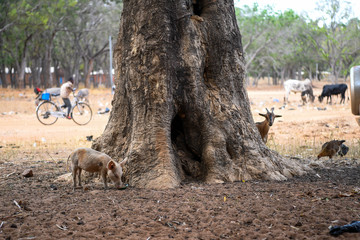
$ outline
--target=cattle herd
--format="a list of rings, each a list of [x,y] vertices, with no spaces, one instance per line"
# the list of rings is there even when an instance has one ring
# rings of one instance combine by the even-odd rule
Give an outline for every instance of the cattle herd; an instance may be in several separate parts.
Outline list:
[[[311,81],[307,79],[303,81],[291,79],[284,82],[285,95],[284,102],[288,104],[288,99],[290,92],[301,92],[301,98],[304,104],[309,100],[314,103],[315,98]],[[327,98],[327,103],[331,104],[332,102],[332,96],[334,95],[338,96],[340,94],[341,98],[340,103],[345,103],[345,93],[347,89],[347,85],[345,84],[331,84],[329,85],[324,85],[322,91],[322,92],[318,98],[319,102],[321,103],[326,96]],[[329,101],[330,98],[330,102]]]

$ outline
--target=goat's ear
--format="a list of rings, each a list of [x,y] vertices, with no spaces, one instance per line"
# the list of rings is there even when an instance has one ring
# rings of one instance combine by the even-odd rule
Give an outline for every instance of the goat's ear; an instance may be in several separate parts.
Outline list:
[[[275,115],[275,117],[282,117],[282,115]]]
[[[260,116],[266,117],[266,114],[259,113]]]

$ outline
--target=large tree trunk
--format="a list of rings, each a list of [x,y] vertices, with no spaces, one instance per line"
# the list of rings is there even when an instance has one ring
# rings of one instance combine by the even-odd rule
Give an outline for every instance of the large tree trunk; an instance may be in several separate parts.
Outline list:
[[[84,59],[84,62],[87,62],[83,65],[86,66],[85,71],[85,86],[86,88],[90,88],[91,82],[90,83],[91,72],[93,71],[93,67],[94,59],[92,58],[88,59],[90,60]]]
[[[51,70],[51,52],[49,44],[46,49],[44,60],[44,65],[43,74],[45,86],[45,88],[48,88],[53,86],[53,80]]]
[[[23,52],[17,61],[15,62],[16,66],[15,77],[16,75],[15,84],[15,88],[23,88],[25,81],[25,70],[27,62],[26,59],[26,52]],[[15,55],[15,53],[12,54]]]
[[[240,33],[236,23],[233,0],[202,0],[198,1],[180,0],[143,0],[133,1],[125,0],[118,41],[114,54],[116,73],[116,91],[113,102],[113,108],[105,131],[95,142],[92,147],[105,152],[117,160],[128,159],[124,171],[125,180],[132,186],[150,188],[162,188],[175,187],[185,180],[197,180],[212,183],[241,180],[258,179],[273,179],[282,180],[304,172],[304,167],[282,157],[265,146],[254,124],[244,83],[244,64]]]
[[[54,86],[53,81],[53,75],[51,71],[52,53],[53,41],[55,37],[56,33],[57,32],[50,32],[49,35],[48,41],[46,44],[46,48],[44,60],[44,64],[43,75],[45,83],[45,88],[53,87]]]
[[[18,68],[18,75],[17,84],[18,84],[17,88],[26,88],[25,73],[26,66],[27,64],[26,57],[26,53],[25,53],[20,65],[20,68]]]
[[[6,77],[6,67],[4,61],[1,61],[0,68],[0,78],[1,80],[2,88],[7,88],[8,85]],[[1,59],[5,59],[4,48],[4,43],[3,37],[1,31],[0,33],[0,57]]]
[[[1,80],[2,88],[7,88],[8,85],[6,77],[5,65],[2,64],[1,67],[0,72],[0,76]]]

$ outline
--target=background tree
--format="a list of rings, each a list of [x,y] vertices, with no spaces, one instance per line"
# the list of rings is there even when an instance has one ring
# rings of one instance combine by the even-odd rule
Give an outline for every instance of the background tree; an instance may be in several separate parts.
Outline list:
[[[6,42],[5,39],[6,33],[4,32],[14,24],[14,20],[10,20],[9,15],[10,9],[11,9],[10,5],[10,1],[6,1],[1,4],[0,13],[0,77],[1,81],[0,81],[3,88],[7,88],[6,73],[6,67],[10,65],[11,60],[9,55],[6,51],[6,45],[5,47]]]
[[[222,0],[216,1],[205,0],[197,1],[140,0],[125,2],[117,45],[114,54],[117,72],[116,91],[109,121],[103,134],[93,143],[93,148],[103,151],[116,159],[127,159],[124,176],[132,186],[151,188],[164,188],[177,186],[186,179],[195,179],[211,183],[229,181],[256,179],[285,179],[291,176],[303,173],[303,167],[280,156],[266,147],[261,139],[253,121],[244,84],[244,63],[241,37],[236,21],[233,1]]]
[[[0,60],[2,79],[5,79],[6,69],[12,69],[15,74],[12,82],[14,87],[25,87],[24,82],[25,67],[30,67],[32,74],[29,86],[33,85],[45,87],[59,85],[59,80],[53,81],[50,69],[55,66],[55,74],[60,68],[64,68],[67,77],[74,75],[77,81],[84,81],[84,77],[92,70],[85,66],[91,66],[95,59],[104,53],[103,48],[111,35],[115,36],[119,28],[115,24],[113,19],[118,17],[122,7],[121,1],[67,0],[56,1],[44,0],[15,0],[13,1],[0,1],[1,14],[0,21],[0,33],[2,37],[0,43],[0,50],[3,57]],[[97,68],[107,67],[108,63],[103,64],[99,61]],[[80,24],[82,19],[89,21],[84,25]],[[96,22],[96,26],[90,26],[92,22]],[[7,87],[4,80],[2,86]]]
[[[33,12],[40,8],[40,4],[33,4],[31,5],[27,2],[19,0],[11,2],[8,6],[8,14],[6,15],[11,26],[7,28],[5,26],[3,29],[2,35],[4,38],[3,42],[2,47],[7,56],[5,59],[12,61],[9,64],[15,67],[16,77],[11,83],[13,87],[17,88],[25,86],[25,69],[27,66],[28,46],[35,33],[39,30],[39,26],[43,25],[44,19],[39,15]]]
[[[276,38],[275,24],[274,23],[275,18],[273,9],[269,6],[264,9],[259,9],[258,4],[254,4],[252,7],[245,5],[243,9],[237,9],[237,20],[239,28],[244,32],[242,39],[245,56],[245,69],[250,75],[254,77],[253,85],[257,85],[257,80],[262,77],[266,69],[264,66],[268,66],[267,64],[263,64],[266,62],[266,54],[264,54],[271,44]]]
[[[323,58],[327,63],[331,70],[332,82],[337,84],[343,65],[343,59],[347,58],[351,53],[347,51],[348,47],[352,44],[352,39],[347,32],[347,28],[346,24],[349,19],[351,9],[348,2],[344,1],[336,0],[323,0],[318,3],[318,9],[323,12],[324,12],[325,16],[322,20],[323,20],[323,27],[320,29],[322,33],[322,38],[315,40],[317,46]]]
[[[89,13],[80,17],[79,25],[81,29],[86,29],[89,31],[83,31],[82,36],[79,40],[79,47],[81,55],[83,60],[84,66],[84,71],[85,87],[90,87],[90,75],[93,70],[95,58],[104,53],[109,51],[108,46],[108,36],[110,35],[99,34],[99,30],[103,21],[103,19],[106,14],[105,9],[98,5],[104,4],[95,0],[94,4],[89,7],[88,8]]]
[[[49,87],[54,85],[53,79],[51,71],[53,46],[54,40],[59,31],[61,31],[64,27],[63,23],[69,13],[70,15],[72,11],[76,4],[76,0],[58,1],[52,1],[44,0],[44,3],[41,8],[41,13],[40,11],[41,16],[45,16],[47,20],[47,24],[44,26],[44,30],[41,35],[42,41],[45,46],[44,58],[43,63],[43,71],[42,71],[44,82],[45,87]]]
[[[108,50],[108,44],[109,36],[116,36],[118,31],[118,27],[114,19],[119,19],[122,9],[122,4],[108,1],[106,3],[97,1],[90,1],[79,1],[73,18],[68,18],[66,21],[66,29],[60,33],[56,46],[56,55],[61,67],[64,71],[66,80],[70,76],[75,75],[75,81],[84,83],[86,87],[90,87],[90,75],[94,68],[101,69],[106,72],[108,71],[108,65],[109,57],[108,57],[102,61],[95,61],[105,55]]]
[[[270,6],[267,6],[263,9],[259,9],[256,3],[252,7],[246,6],[237,12],[237,16],[239,27],[244,32],[242,40],[244,44],[245,59],[246,63],[245,67],[247,74],[253,78],[253,85],[257,85],[257,81],[263,77],[272,77],[272,84],[278,84],[278,79],[293,78],[302,79],[301,73],[303,67],[311,66],[314,58],[311,52],[315,48],[306,41],[305,32],[307,25],[306,19],[298,15],[292,10],[288,10],[283,13],[279,12],[274,12]]]
[[[350,29],[355,29],[357,18],[353,19],[349,18],[351,10],[345,1],[333,0],[324,0],[319,3],[319,10],[324,13],[322,19],[312,19],[305,15],[301,16],[296,15],[293,10],[288,10],[283,13],[279,12],[274,12],[271,7],[267,6],[261,10],[256,3],[251,7],[245,6],[237,12],[238,22],[241,30],[243,28],[243,39],[246,64],[246,69],[248,76],[253,77],[253,84],[255,84],[259,78],[271,76],[274,84],[278,83],[277,79],[295,78],[300,79],[305,77],[314,78],[322,71],[331,71],[334,82],[336,78],[347,76],[350,66],[356,64],[359,54],[357,42],[359,38],[359,31],[354,31]]]
[[[347,25],[347,29],[345,34],[347,35],[348,43],[345,49],[344,50],[345,53],[342,59],[342,63],[343,65],[341,75],[345,77],[345,79],[350,76],[350,71],[351,67],[358,65],[360,65],[360,30],[359,32],[360,26],[360,20],[356,18],[354,18],[349,21]]]
[[[282,13],[278,13],[274,21],[274,31],[277,35],[275,39],[276,39],[267,50],[265,53],[268,59],[268,64],[270,68],[268,72],[272,73],[273,83],[277,84],[279,77],[282,81],[285,78],[297,78],[301,79],[301,75],[296,77],[296,73],[301,67],[301,60],[299,54],[301,46],[295,42],[299,39],[298,34],[298,29],[302,22],[301,17],[296,14],[293,10],[289,10]]]

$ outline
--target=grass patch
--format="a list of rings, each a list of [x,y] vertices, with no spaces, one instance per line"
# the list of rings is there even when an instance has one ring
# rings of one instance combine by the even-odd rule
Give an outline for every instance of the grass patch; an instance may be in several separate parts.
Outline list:
[[[318,140],[314,137],[312,140],[306,139],[289,139],[286,144],[279,144],[274,138],[270,138],[266,145],[273,150],[284,156],[292,156],[302,158],[316,159],[321,150],[321,148],[325,140],[323,141]],[[349,147],[349,152],[343,157],[337,155],[334,157],[335,159],[342,158],[358,158],[360,155],[360,140],[354,139],[345,142],[344,144]],[[331,139],[333,138],[328,138]]]

